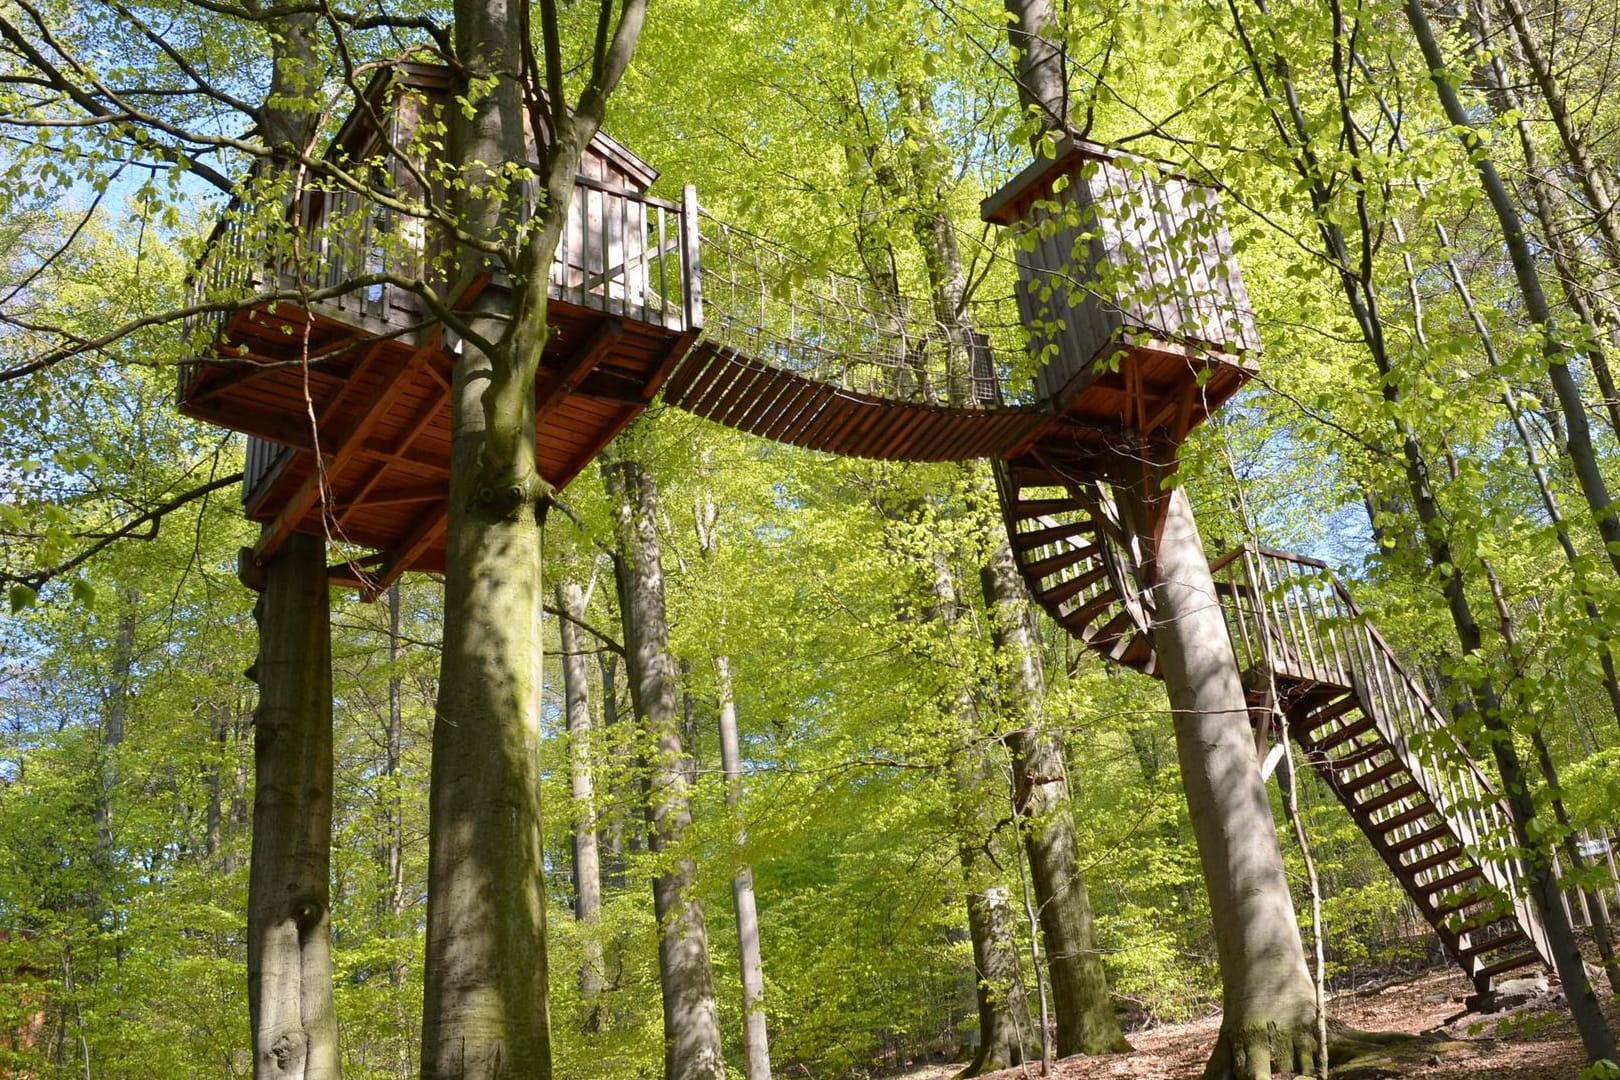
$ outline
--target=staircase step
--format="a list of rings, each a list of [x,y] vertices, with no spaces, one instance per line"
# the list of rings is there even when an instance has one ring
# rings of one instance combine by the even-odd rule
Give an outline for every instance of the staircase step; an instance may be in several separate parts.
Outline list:
[[[1468,890],[1453,895],[1434,904],[1434,909],[1437,915],[1445,915],[1464,910],[1469,907],[1494,901],[1496,898],[1490,894],[1472,890]]]
[[[1452,836],[1449,824],[1442,822],[1412,835],[1401,839],[1389,845],[1390,852],[1398,856],[1432,841]]]
[[[1100,565],[1082,573],[1063,580],[1049,589],[1042,591],[1039,598],[1043,603],[1056,607],[1105,578],[1108,573],[1106,566]]]
[[[1421,790],[1415,781],[1409,781],[1356,806],[1359,814],[1370,814],[1380,809],[1394,804],[1411,795],[1420,794]]]
[[[1343,771],[1373,759],[1388,750],[1388,745],[1381,738],[1365,746],[1360,746],[1355,749],[1337,757],[1331,757],[1327,759],[1327,765],[1336,771]]]
[[[1151,639],[1148,634],[1139,634],[1130,639],[1129,646],[1120,657],[1120,662],[1126,666],[1151,675],[1156,671],[1157,659]]]
[[[1403,872],[1414,875],[1455,860],[1464,854],[1462,847],[1451,847],[1408,864],[1403,864]]]
[[[1023,570],[1029,580],[1038,581],[1060,570],[1087,560],[1098,554],[1098,548],[1093,545],[1075,545],[1061,550],[1056,554],[1025,565]]]
[[[1061,623],[1065,628],[1078,635],[1082,635],[1084,628],[1111,607],[1121,602],[1113,590],[1106,590],[1077,607],[1062,618]]]
[[[1020,499],[1013,504],[1012,518],[1017,522],[1075,510],[1077,504],[1071,499],[1062,497],[1051,498]]]
[[[1321,752],[1327,752],[1376,727],[1375,721],[1370,717],[1364,716],[1319,740],[1312,740],[1312,749]],[[1321,722],[1325,724],[1351,710],[1359,707],[1353,695],[1348,695],[1343,699],[1323,711],[1333,714]],[[1319,725],[1314,725],[1308,718],[1306,730],[1312,730]]]
[[[1116,645],[1125,640],[1131,629],[1135,627],[1135,622],[1128,610],[1122,610],[1093,634],[1088,636],[1087,642],[1094,647]],[[1110,653],[1117,659],[1118,653]]]
[[[1466,961],[1482,954],[1502,948],[1527,942],[1529,939],[1517,922],[1513,922],[1512,927],[1508,932],[1456,950],[1461,959]]]
[[[1430,816],[1439,816],[1434,806],[1426,801],[1416,806],[1403,811],[1388,818],[1371,823],[1373,827],[1384,833],[1389,833],[1403,826]]]
[[[1390,778],[1409,771],[1404,762],[1397,759],[1377,767],[1365,774],[1352,778],[1346,785],[1347,792],[1353,796],[1377,785]]]
[[[1539,966],[1542,962],[1539,956],[1532,950],[1531,952],[1519,953],[1487,965],[1475,972],[1473,977],[1477,980],[1491,979],[1500,974],[1520,968],[1532,966]]]
[[[1483,878],[1483,872],[1477,865],[1466,867],[1451,874],[1431,882],[1424,883],[1419,886],[1423,891],[1432,894],[1437,894],[1467,882]]]
[[[1459,935],[1470,934],[1498,923],[1507,922],[1517,926],[1517,917],[1510,911],[1489,907],[1467,918],[1458,920],[1449,928],[1451,932]],[[1491,947],[1487,944],[1480,946],[1479,951],[1486,951]]]
[[[1084,533],[1091,533],[1095,531],[1095,523],[1085,518],[1076,520],[1056,523],[1045,527],[1029,531],[1016,533],[1012,538],[1013,547],[1020,552],[1027,552],[1048,544],[1065,540]]]

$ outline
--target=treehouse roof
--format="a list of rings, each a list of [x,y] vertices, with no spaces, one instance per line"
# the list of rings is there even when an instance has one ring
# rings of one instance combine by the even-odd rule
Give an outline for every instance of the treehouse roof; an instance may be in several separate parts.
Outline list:
[[[347,117],[334,138],[328,153],[346,152],[364,154],[368,148],[366,144],[373,132],[372,116],[383,118],[391,115],[391,95],[398,89],[418,90],[432,103],[447,103],[451,95],[452,75],[448,66],[401,60],[387,64],[375,73],[363,92],[363,101]],[[658,170],[609,135],[599,131],[588,146],[587,155],[602,158],[614,165],[643,191],[658,178]],[[542,131],[542,142],[549,140],[549,131]]]

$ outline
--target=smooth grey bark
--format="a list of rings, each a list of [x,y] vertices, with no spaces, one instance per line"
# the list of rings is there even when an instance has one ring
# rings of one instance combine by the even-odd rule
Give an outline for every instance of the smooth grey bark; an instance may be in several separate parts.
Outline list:
[[[768,1035],[763,1004],[765,993],[759,926],[752,868],[746,863],[739,866],[733,875],[732,890],[736,915],[743,1000],[744,1073],[747,1080],[769,1080],[771,1073]],[[714,658],[719,704],[720,748],[729,804],[735,806],[740,798],[742,770],[735,702],[733,695],[729,657],[722,654]],[[736,841],[741,847],[746,841],[746,835],[740,832]]]
[[[1162,501],[1163,526],[1151,548],[1154,607],[1151,635],[1170,698],[1178,759],[1212,913],[1223,989],[1223,1025],[1204,1077],[1266,1080],[1274,1070],[1310,1073],[1325,1050],[1317,1039],[1315,996],[1284,871],[1273,814],[1257,764],[1246,699],[1226,625],[1188,498],[1181,487],[1162,494],[1124,486],[1117,489],[1120,505],[1135,523],[1148,522],[1151,501]]]
[[[583,588],[572,579],[556,585],[556,605],[565,616],[558,619],[566,727],[569,736],[573,872],[575,895],[575,916],[582,928],[582,954],[578,985],[585,1008],[584,1031],[597,1031],[600,1026],[600,1009],[597,1001],[606,984],[603,949],[598,933],[602,907],[601,877],[593,757],[595,743],[588,691],[588,666],[576,620],[584,619],[586,602]]]
[[[1050,977],[1058,1056],[1122,1052],[1130,1050],[1115,1015],[1100,954],[1096,947],[1091,906],[1080,864],[1068,779],[1061,739],[1042,725],[1038,714],[1045,697],[1044,673],[1032,626],[1028,600],[1009,545],[1001,539],[981,573],[981,587],[990,612],[1000,678],[1004,682],[1003,705],[1013,724],[1004,737],[1012,758],[1013,801],[1037,902]]]
[[[332,691],[329,600],[324,540],[295,533],[262,569],[262,591],[256,609],[261,637],[255,670],[261,693],[254,718],[255,780],[248,908],[248,982],[254,1080],[334,1080],[339,1074],[338,1030],[333,995],[329,926],[332,795]]]
[[[384,779],[387,789],[386,832],[382,862],[385,874],[384,894],[380,901],[383,913],[391,918],[399,916],[404,906],[403,861],[404,849],[404,802],[400,774],[403,750],[402,680],[399,673],[401,601],[399,585],[397,581],[388,588],[386,596],[389,623],[388,658],[390,667],[387,691],[387,714],[384,735]],[[401,973],[396,970],[393,976],[397,979]]]
[[[747,1080],[770,1080],[771,1070],[768,1033],[763,1005],[765,991],[759,927],[752,867],[742,862],[733,874],[732,889],[737,926],[743,1005],[744,1074]],[[718,654],[713,657],[716,681],[721,760],[728,805],[735,808],[741,799],[742,767],[736,707],[729,656]],[[717,544],[717,509],[711,494],[706,493],[695,509],[695,521],[701,554],[706,560],[714,555]],[[746,832],[739,831],[735,842],[740,849],[746,845]]]
[[[1055,12],[1051,0],[1003,0],[1008,16],[1008,36],[1016,57],[1015,75],[1021,104],[1026,114],[1031,114],[1038,127],[1030,141],[1038,156],[1041,139],[1047,132],[1064,130],[1068,125],[1068,98],[1063,52],[1054,39],[1057,28]]]
[[[88,915],[98,923],[104,923],[114,905],[115,848],[116,844],[112,803],[118,780],[118,752],[124,740],[133,685],[136,594],[129,590],[119,590],[119,607],[109,659],[108,685],[103,706],[95,762],[95,790],[93,813],[96,841],[95,855],[96,881]]]
[[[981,853],[987,853],[996,828],[984,810],[984,792],[991,766],[980,732],[981,723],[970,687],[961,685],[951,703],[965,745],[954,753],[951,768],[957,806],[957,846],[965,887],[969,936],[974,954],[974,991],[979,1023],[979,1044],[975,1057],[961,1076],[973,1076],[1022,1063],[1028,1057],[1028,1007],[1005,889],[979,865]],[[961,605],[951,563],[942,551],[932,553],[929,618],[938,624],[947,640],[959,633]]]
[[[632,696],[651,756],[646,769],[648,838],[651,851],[662,854],[678,842],[691,824],[688,779],[677,698],[676,663],[669,650],[660,546],[657,532],[658,493],[654,480],[640,463],[621,451],[603,463],[604,475],[617,504],[615,566]],[[688,857],[667,857],[653,880],[655,910],[659,925],[659,954],[665,1042],[664,1080],[725,1080],[722,1046],[702,902],[694,894],[695,866]]]

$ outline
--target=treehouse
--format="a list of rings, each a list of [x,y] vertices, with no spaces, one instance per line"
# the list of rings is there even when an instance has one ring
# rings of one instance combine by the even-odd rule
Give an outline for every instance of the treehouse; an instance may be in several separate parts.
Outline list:
[[[1053,157],[1038,159],[981,204],[983,219],[1013,229],[1019,313],[1038,363],[1034,389],[1051,410],[1104,430],[1124,428],[1140,435],[1166,434],[1176,442],[1228,398],[1255,372],[1260,342],[1215,192],[1208,186],[1162,170],[1155,163],[1067,136],[1057,143]]]
[[[452,282],[448,253],[434,228],[407,208],[444,192],[435,153],[450,97],[448,72],[432,66],[399,63],[376,76],[326,155],[381,196],[312,183],[270,224],[240,199],[223,217],[192,280],[195,304],[234,305],[198,332],[209,345],[180,373],[179,406],[187,415],[249,434],[243,501],[248,518],[267,524],[253,557],[262,561],[295,531],[322,535],[374,553],[334,569],[334,578],[375,595],[405,570],[442,568],[450,451],[450,392],[458,343],[413,283],[425,283],[434,301],[459,311],[508,287],[498,265]],[[549,279],[551,331],[536,386],[538,467],[546,480],[560,489],[651,399],[702,323],[695,276],[696,206],[690,191],[681,205],[647,195],[656,171],[605,134],[596,136],[585,153]]]

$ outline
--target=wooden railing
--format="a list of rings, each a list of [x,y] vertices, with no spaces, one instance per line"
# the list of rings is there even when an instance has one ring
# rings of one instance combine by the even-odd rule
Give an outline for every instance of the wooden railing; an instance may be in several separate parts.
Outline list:
[[[1077,377],[1086,382],[1115,350],[1139,341],[1229,356],[1259,353],[1260,343],[1216,190],[1123,151],[1066,138],[1057,145],[1054,158],[1037,162],[983,204],[988,219],[1019,228],[1013,254],[1019,270],[1018,301],[1032,350],[1041,362],[1036,374],[1036,392],[1042,399],[1057,398]]]
[[[1395,651],[1321,561],[1246,544],[1212,564],[1240,668],[1287,679],[1325,684],[1355,692],[1363,710],[1422,791],[1475,855],[1487,880],[1511,896],[1522,924],[1544,956],[1549,956],[1540,920],[1533,911],[1508,811],[1489,781],[1450,728],[1445,715],[1406,670]]]
[[[701,218],[700,282],[708,316],[703,328],[704,338],[767,365],[856,393],[906,402],[964,408],[994,405],[1002,401],[1002,382],[980,319],[993,311],[987,304],[956,324],[937,319],[931,302],[874,287],[869,281],[828,271],[790,250],[704,213]],[[1003,310],[993,315],[1005,323],[1012,314]]]
[[[215,342],[232,312],[278,296],[291,308],[312,292],[321,296],[307,305],[312,313],[352,324],[373,335],[407,336],[434,320],[429,308],[414,289],[392,281],[366,283],[366,277],[385,276],[445,292],[444,273],[450,259],[426,220],[384,208],[358,191],[305,189],[285,217],[256,215],[238,201],[227,208],[190,280],[192,305],[219,307],[191,322]],[[702,304],[698,281],[697,205],[690,188],[682,205],[578,176],[565,226],[550,271],[550,296],[556,300],[677,330],[701,326]],[[195,369],[188,365],[180,373],[183,396]],[[533,184],[521,205],[528,211],[536,204]]]

